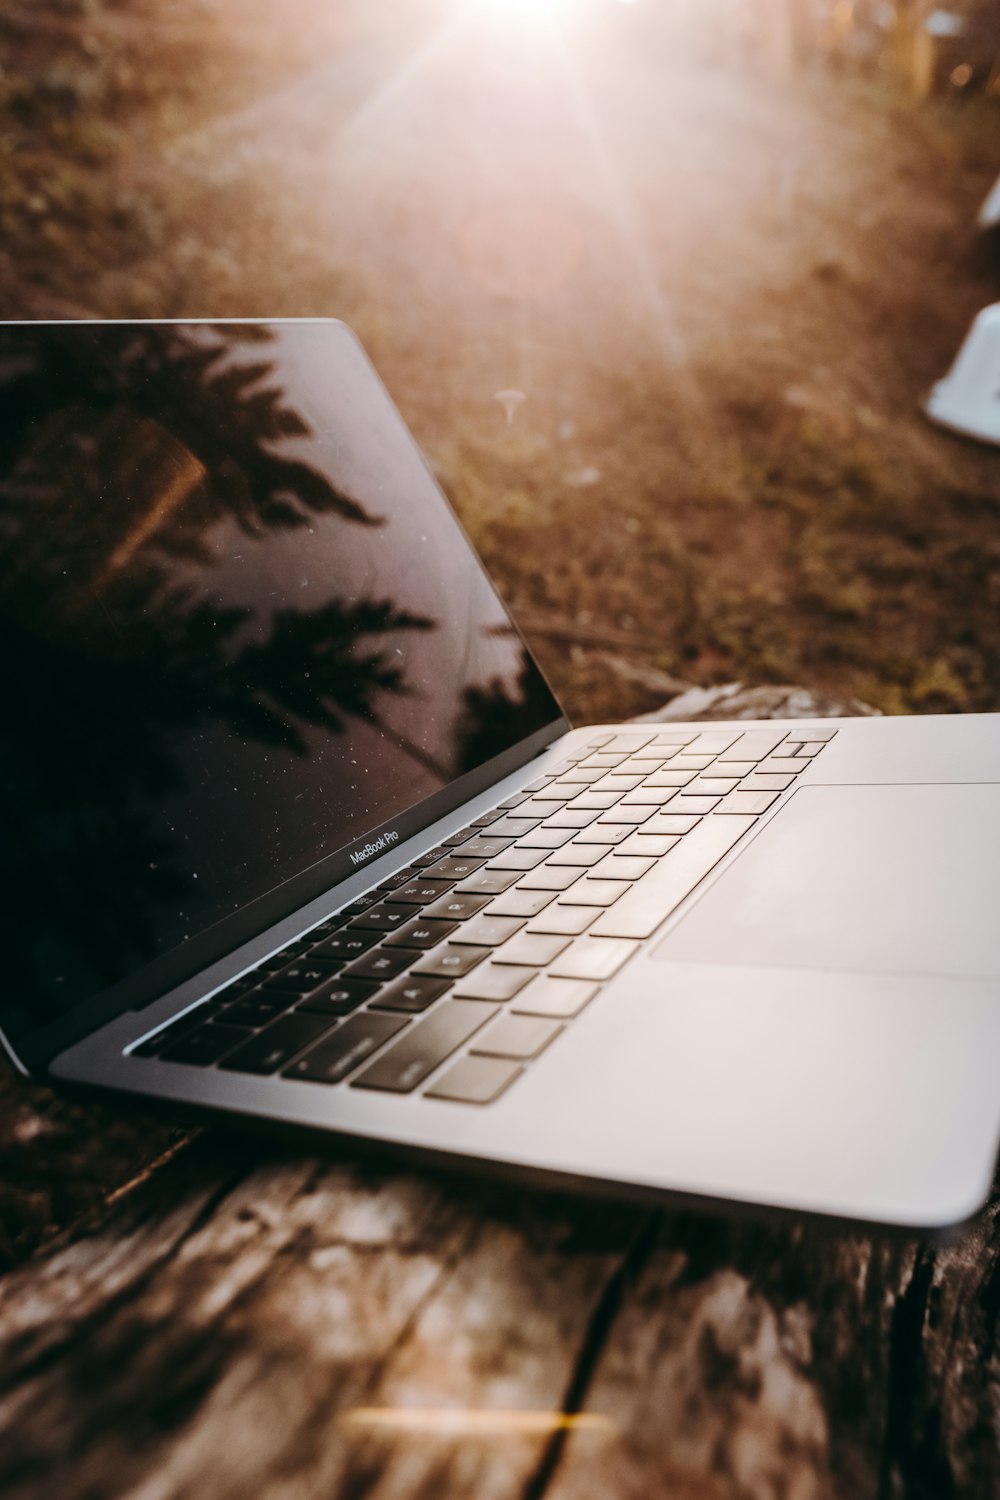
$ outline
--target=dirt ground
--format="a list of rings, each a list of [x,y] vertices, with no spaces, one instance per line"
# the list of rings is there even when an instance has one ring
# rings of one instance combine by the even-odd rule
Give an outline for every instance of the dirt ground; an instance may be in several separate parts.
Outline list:
[[[931,428],[919,404],[950,363],[976,310],[1000,297],[1000,250],[974,228],[975,211],[1000,169],[1000,105],[945,97],[917,109],[884,78],[807,67],[791,80],[773,77],[759,57],[695,43],[649,1],[569,0],[529,26],[523,8],[490,0],[281,0],[20,0],[0,15],[0,317],[337,315],[356,327],[575,721],[624,716],[662,702],[673,677],[693,684],[795,682],[898,712],[1000,709],[1000,453]]]

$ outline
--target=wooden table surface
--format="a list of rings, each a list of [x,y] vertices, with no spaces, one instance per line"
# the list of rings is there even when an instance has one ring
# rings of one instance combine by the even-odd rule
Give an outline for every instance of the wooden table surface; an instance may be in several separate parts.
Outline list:
[[[360,1162],[337,1151],[291,1153],[250,1137],[164,1126],[142,1112],[56,1096],[8,1072],[0,1076],[0,1254],[8,1268],[0,1281],[0,1492],[6,1500],[175,1500],[340,1500],[495,1500],[819,1500],[1000,1496],[1000,1193],[965,1232],[946,1243],[796,1219],[631,1206]]]

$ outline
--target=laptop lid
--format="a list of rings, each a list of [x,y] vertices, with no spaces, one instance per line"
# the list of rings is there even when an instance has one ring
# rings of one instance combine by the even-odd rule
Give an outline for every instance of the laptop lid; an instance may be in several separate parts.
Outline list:
[[[29,323],[0,325],[0,619],[3,625],[0,808],[9,873],[0,915],[4,956],[0,1032],[19,1061],[36,1068],[111,1016],[155,998],[519,765],[568,728],[555,700],[353,333],[335,320],[238,323]]]

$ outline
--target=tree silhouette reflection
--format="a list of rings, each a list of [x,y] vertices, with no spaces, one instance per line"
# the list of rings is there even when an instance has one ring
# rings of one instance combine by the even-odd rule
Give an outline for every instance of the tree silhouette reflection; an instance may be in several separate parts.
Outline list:
[[[457,731],[459,770],[473,769],[495,753],[497,746],[513,743],[527,736],[552,719],[554,703],[550,690],[526,648],[518,641],[520,665],[513,693],[502,677],[496,676],[483,686],[472,684],[463,693],[463,708]],[[517,641],[516,633],[510,626],[490,628],[488,634],[508,636]]]
[[[322,515],[359,528],[384,525],[316,468],[279,450],[283,439],[309,436],[310,428],[285,397],[276,361],[255,355],[273,338],[269,328],[226,325],[200,330],[161,325],[122,328],[120,338],[85,339],[79,329],[53,330],[27,348],[14,329],[0,333],[0,604],[6,636],[0,667],[0,693],[18,733],[0,738],[0,785],[16,876],[5,904],[16,990],[43,995],[58,1010],[61,969],[72,970],[83,990],[102,988],[156,953],[163,905],[183,906],[196,891],[155,805],[184,790],[189,776],[175,747],[222,725],[238,740],[309,756],[305,725],[341,735],[353,719],[379,729],[386,700],[410,692],[397,642],[400,632],[431,631],[436,623],[384,599],[327,600],[314,610],[275,609],[261,638],[261,612],[224,604],[213,589],[212,527],[228,520],[250,537],[305,527]],[[52,910],[52,922],[39,921],[39,906]]]

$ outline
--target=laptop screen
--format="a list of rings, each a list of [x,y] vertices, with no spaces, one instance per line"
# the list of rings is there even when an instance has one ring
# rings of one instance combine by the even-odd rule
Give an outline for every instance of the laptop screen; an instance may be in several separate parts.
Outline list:
[[[0,617],[3,627],[0,804],[7,871],[3,904],[5,974],[0,1022],[9,1039],[52,1020],[276,889],[337,850],[364,849],[367,835],[560,717],[560,711],[354,336],[341,324],[320,321],[259,324],[29,324],[0,326]]]

